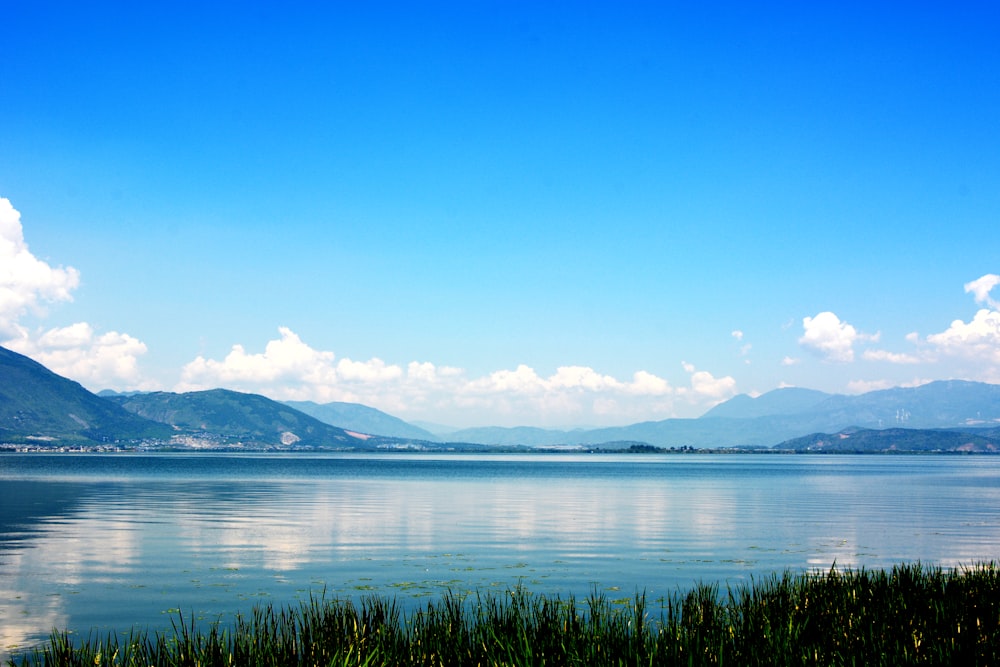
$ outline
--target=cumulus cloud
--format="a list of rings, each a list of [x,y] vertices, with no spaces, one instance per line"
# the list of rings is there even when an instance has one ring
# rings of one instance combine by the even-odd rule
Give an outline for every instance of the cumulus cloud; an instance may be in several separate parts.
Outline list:
[[[856,380],[848,382],[847,387],[847,392],[851,394],[861,394],[881,390],[888,389],[898,385],[897,383],[889,380],[879,379],[881,380]]]
[[[123,390],[148,389],[153,388],[143,381],[138,364],[138,359],[148,351],[146,345],[132,336],[114,331],[97,334],[89,324],[81,322],[66,327],[50,329],[34,337],[25,332],[17,338],[5,342],[5,346],[34,359],[59,375],[71,378],[92,389],[109,388]]]
[[[150,388],[142,380],[137,361],[147,350],[146,345],[130,335],[114,331],[98,334],[88,323],[80,322],[65,327],[29,329],[22,321],[27,315],[45,316],[44,304],[71,301],[73,292],[80,284],[80,273],[72,267],[53,267],[33,255],[25,241],[20,214],[8,199],[0,197],[0,339],[5,347],[33,358],[58,374],[71,378],[91,388],[136,389]]]
[[[668,382],[664,379],[645,371],[637,371],[633,376],[632,383],[625,385],[624,389],[628,393],[644,395],[661,396],[670,394],[672,390]]]
[[[1000,301],[994,300],[990,295],[992,289],[1000,283],[1000,275],[994,274],[986,274],[975,280],[965,284],[964,287],[966,293],[973,293],[977,303],[986,304],[995,309],[1000,309]]]
[[[472,382],[470,386],[478,392],[493,392],[504,393],[508,392],[524,394],[538,394],[544,391],[545,383],[535,370],[527,365],[522,364],[513,370],[501,370],[493,372],[488,376]]]
[[[978,310],[970,321],[954,320],[947,329],[939,333],[931,334],[922,339],[916,331],[907,335],[906,340],[918,348],[921,361],[940,362],[950,359],[971,362],[975,371],[964,375],[969,378],[989,382],[1000,382],[1000,302],[991,297],[991,293],[1000,282],[1000,275],[986,274],[964,285],[965,293],[971,293],[977,303],[989,306]]]
[[[615,418],[620,422],[642,419],[661,418],[672,415],[674,397],[677,393],[667,380],[646,371],[636,371],[630,380],[622,380],[585,366],[562,366],[549,376],[542,376],[529,366],[520,365],[514,370],[499,370],[480,378],[466,379],[463,374],[452,387],[458,404],[476,410],[489,411],[509,416],[513,423],[533,423],[557,425],[595,418]]]
[[[863,354],[863,359],[871,361],[882,361],[895,364],[916,364],[922,361],[920,357],[904,353],[896,353],[884,350],[866,350]]]
[[[690,387],[679,388],[677,393],[699,402],[706,399],[710,406],[736,395],[736,380],[730,376],[717,378],[707,371],[699,371],[694,365],[687,362],[682,362],[682,366],[686,372],[690,374]]]
[[[604,420],[617,418],[617,422],[673,416],[673,398],[682,395],[692,402],[717,400],[735,382],[730,378],[717,379],[706,373],[692,370],[692,387],[679,392],[665,379],[643,369],[622,380],[586,366],[566,365],[545,376],[526,364],[473,377],[458,368],[418,360],[401,367],[374,357],[366,362],[336,357],[333,352],[313,349],[289,328],[281,327],[278,338],[267,342],[262,353],[250,353],[241,345],[234,345],[222,360],[199,356],[184,367],[177,391],[187,391],[221,386],[264,394],[280,400],[347,401],[364,403],[404,416],[449,415],[461,422],[482,424],[485,414],[511,425],[528,423],[561,425],[593,419]]]
[[[599,374],[591,368],[582,366],[559,367],[554,375],[550,378],[551,386],[556,389],[576,389],[592,391],[619,390],[623,388],[623,384],[613,377]]]
[[[939,333],[928,335],[922,341],[918,333],[911,333],[906,338],[909,342],[919,346],[924,357],[931,362],[948,358],[965,360],[974,363],[977,369],[974,378],[994,383],[1000,376],[1000,303],[990,296],[993,289],[1000,284],[1000,275],[987,274],[964,285],[965,292],[972,294],[976,302],[991,307],[979,309],[969,322],[955,319],[947,329]]]
[[[28,311],[39,309],[42,302],[72,301],[72,292],[79,286],[79,272],[73,268],[53,267],[32,255],[24,239],[20,214],[7,198],[0,198],[0,336],[21,336],[24,332],[18,325],[18,319]]]
[[[953,321],[949,328],[941,333],[929,335],[926,340],[941,354],[994,364],[1000,364],[1000,311],[981,309],[975,315],[971,321],[967,323],[960,320]]]
[[[367,361],[353,361],[349,359],[341,359],[336,366],[338,376],[346,381],[356,381],[368,383],[379,383],[394,380],[403,376],[403,369],[397,365],[387,364],[379,358],[373,358]]]
[[[922,338],[917,332],[908,333],[904,339],[914,347],[914,353],[901,353],[871,349],[865,351],[863,355],[865,360],[907,365],[945,363],[949,360],[963,360],[972,363],[971,372],[957,373],[963,377],[989,382],[997,382],[1000,378],[1000,313],[997,309],[998,302],[990,296],[993,289],[1000,284],[1000,275],[987,274],[964,285],[965,292],[972,294],[976,302],[992,306],[977,311],[970,321],[954,320],[946,330]],[[876,384],[880,382],[857,381],[852,387],[858,391],[870,388],[880,388]],[[914,386],[929,380],[914,380]]]
[[[860,394],[897,387],[917,387],[933,381],[925,378],[917,378],[906,382],[901,382],[894,380],[879,379],[877,380],[856,380],[848,382],[847,387],[847,392],[853,394]]]
[[[219,386],[250,389],[254,387],[287,383],[318,385],[335,382],[338,376],[332,352],[317,351],[306,344],[290,329],[282,327],[279,331],[280,338],[268,342],[263,353],[248,354],[242,345],[233,345],[228,355],[220,361],[199,356],[182,368],[181,376],[182,390],[204,389]],[[350,376],[365,375],[362,369],[349,360],[345,360],[345,372]]]
[[[825,310],[814,317],[803,317],[803,324],[804,334],[798,341],[801,346],[829,361],[842,362],[850,362],[854,360],[854,343],[862,341],[878,341],[879,334],[864,334],[859,332],[851,325],[842,321],[833,313]]]
[[[934,364],[957,360],[964,360],[972,363],[972,372],[958,373],[964,377],[995,383],[1000,377],[1000,313],[996,308],[999,303],[990,296],[993,289],[1000,284],[1000,275],[987,274],[964,285],[965,293],[971,293],[977,303],[986,304],[992,307],[979,309],[970,321],[954,320],[946,330],[923,337],[917,332],[908,333],[904,338],[914,348],[912,353],[902,353],[873,349],[864,350],[863,358],[868,361],[883,362],[900,365]],[[887,380],[874,381],[857,381],[853,386],[858,391],[881,387]],[[843,338],[852,338],[849,331]],[[827,328],[835,329],[836,322]],[[913,381],[918,384],[928,380]],[[955,373],[957,369],[953,368],[951,373]]]

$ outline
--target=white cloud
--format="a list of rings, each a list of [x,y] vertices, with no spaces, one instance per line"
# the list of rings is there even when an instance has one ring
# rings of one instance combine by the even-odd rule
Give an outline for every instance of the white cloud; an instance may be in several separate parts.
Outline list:
[[[182,389],[204,389],[222,385],[233,388],[245,388],[291,381],[298,383],[317,384],[336,381],[336,372],[333,353],[317,351],[307,345],[290,329],[281,326],[279,330],[280,339],[268,341],[262,354],[248,354],[242,345],[236,344],[222,361],[211,360],[200,356],[182,368]],[[360,372],[352,368],[352,362],[346,360],[346,372],[356,374]]]
[[[960,320],[953,321],[949,328],[941,333],[929,335],[926,340],[941,354],[994,364],[1000,364],[1000,312],[981,308],[975,315],[971,321],[967,323]]]
[[[737,342],[744,343],[739,347],[739,353],[741,357],[747,357],[753,347],[751,343],[747,342],[743,342],[745,335],[743,331],[738,329],[731,332],[731,335]],[[751,363],[749,359],[744,359],[746,365]]]
[[[350,401],[374,406],[406,418],[434,416],[437,420],[451,418],[462,425],[490,423],[564,425],[595,419],[617,423],[674,416],[672,400],[682,393],[689,402],[710,402],[725,394],[733,378],[716,379],[707,373],[692,371],[692,388],[676,392],[667,380],[645,370],[636,371],[629,380],[618,379],[585,366],[561,366],[550,375],[541,375],[533,368],[524,364],[470,379],[462,369],[416,361],[400,366],[375,358],[365,361],[336,358],[333,352],[313,349],[288,328],[281,327],[278,339],[267,342],[262,353],[250,353],[242,345],[234,345],[228,355],[220,360],[198,357],[184,366],[178,392],[221,386],[268,395],[279,400]]]
[[[494,392],[499,393],[508,392],[526,394],[538,394],[544,390],[544,382],[534,369],[521,363],[515,370],[502,370],[493,372],[488,376],[475,381],[471,385],[477,392],[488,393]]]
[[[130,335],[113,331],[97,335],[89,324],[81,322],[66,327],[51,329],[33,337],[24,332],[18,338],[5,342],[5,346],[34,359],[59,375],[71,378],[94,390],[108,388],[120,390],[146,389],[152,388],[142,381],[137,359],[148,351],[146,345]]]
[[[734,378],[727,376],[720,378],[716,378],[710,373],[706,371],[697,371],[691,375],[691,386],[693,391],[696,395],[721,400],[728,398],[735,394],[735,389],[736,383]]]
[[[852,325],[841,321],[833,312],[825,311],[813,317],[807,317],[803,318],[804,335],[798,341],[801,346],[821,356],[827,361],[850,362],[854,360],[854,343],[861,341],[878,341],[879,334],[865,334],[858,332]]]
[[[4,346],[30,357],[57,373],[77,381],[92,389],[138,389],[151,388],[142,380],[137,360],[147,352],[146,345],[130,335],[114,331],[98,334],[87,322],[79,322],[65,327],[31,330],[20,321],[27,315],[45,315],[43,304],[70,301],[74,290],[80,285],[80,273],[74,268],[53,267],[33,255],[26,244],[19,213],[8,199],[0,197],[0,337]]]
[[[907,333],[905,340],[916,348],[915,353],[899,353],[871,349],[864,351],[865,360],[911,365],[942,362],[948,359],[969,361],[975,364],[971,373],[957,373],[962,377],[995,383],[1000,377],[1000,311],[982,307],[969,322],[955,319],[946,330],[923,338],[916,332]],[[990,298],[990,293],[1000,282],[1000,275],[988,274],[965,284],[965,292],[973,294],[976,302],[996,306],[997,302]],[[875,386],[870,383],[858,381],[857,388]]]
[[[595,420],[605,423],[620,423],[673,416],[673,397],[675,393],[668,381],[646,371],[636,371],[629,382],[599,373],[589,367],[569,366],[558,368],[554,374],[544,377],[528,366],[521,365],[514,371],[498,371],[481,378],[468,380],[462,376],[461,382],[453,386],[456,403],[480,414],[468,415],[473,422],[482,422],[482,414],[494,413],[505,416],[505,425],[530,424],[561,426]]]
[[[633,376],[633,382],[624,386],[625,391],[629,393],[650,395],[653,396],[670,394],[672,390],[669,384],[666,380],[646,371],[637,371]]]
[[[977,303],[986,304],[995,309],[1000,309],[1000,301],[995,300],[990,297],[991,290],[1000,283],[1000,275],[992,274],[986,274],[975,280],[965,284],[964,287],[966,293],[973,293]]]
[[[851,394],[858,394],[898,387],[917,387],[933,381],[925,378],[916,378],[906,382],[900,382],[896,380],[878,379],[880,380],[856,380],[848,382],[847,387],[847,392]]]
[[[431,362],[414,362],[409,363],[407,367],[407,375],[417,381],[432,384],[438,382],[438,370]]]
[[[861,394],[879,390],[887,389],[898,385],[895,382],[887,380],[873,380],[869,381],[863,380],[848,381],[847,388],[847,392],[851,394]]]
[[[402,368],[396,365],[388,365],[379,358],[374,358],[364,362],[347,359],[340,360],[337,365],[337,375],[345,381],[356,381],[368,383],[380,383],[400,378],[403,374]]]
[[[919,346],[924,359],[933,362],[949,358],[971,362],[974,368],[973,372],[963,375],[968,378],[988,382],[1000,382],[1000,303],[990,297],[991,292],[1000,282],[1000,275],[987,274],[964,285],[965,293],[971,293],[977,303],[984,303],[992,307],[979,309],[970,321],[954,320],[947,329],[939,333],[928,335],[923,341],[916,332],[907,335],[906,339],[915,345]]]
[[[678,393],[694,401],[701,402],[707,400],[710,406],[736,395],[736,380],[730,376],[717,378],[707,371],[698,371],[694,365],[687,362],[682,362],[682,366],[686,372],[690,374],[690,388],[678,388]]]
[[[799,364],[801,361],[800,359],[791,357],[790,356],[786,356],[782,359],[781,364],[783,366],[790,366]]]
[[[919,357],[913,355],[902,353],[895,353],[883,350],[866,350],[863,354],[863,359],[871,361],[883,361],[895,364],[916,364],[922,361]]]
[[[0,197],[0,335],[19,336],[24,334],[17,324],[18,319],[29,310],[37,310],[42,302],[72,301],[72,291],[79,286],[79,272],[73,268],[55,268],[33,256],[25,242],[19,213],[8,199]]]
[[[610,376],[600,374],[588,367],[577,366],[558,367],[556,374],[549,379],[550,384],[553,389],[578,389],[591,391],[614,390],[619,390],[623,388],[623,383]]]

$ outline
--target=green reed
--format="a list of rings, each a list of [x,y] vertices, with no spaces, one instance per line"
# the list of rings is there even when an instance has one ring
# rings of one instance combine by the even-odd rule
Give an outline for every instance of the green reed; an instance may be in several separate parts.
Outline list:
[[[66,632],[54,632],[47,644],[10,660],[11,665],[161,666],[166,667],[250,665],[286,666],[613,665],[1000,665],[1000,570],[994,562],[954,570],[910,564],[883,570],[836,570],[809,574],[772,576],[720,592],[719,587],[705,584],[652,603],[639,593],[628,605],[615,603],[596,592],[584,600],[536,595],[521,587],[499,594],[446,595],[404,615],[395,601],[372,596],[355,601],[314,597],[296,607],[258,606],[227,628],[213,623],[202,629],[178,615],[171,633],[134,632],[124,640],[112,634],[75,643]]]

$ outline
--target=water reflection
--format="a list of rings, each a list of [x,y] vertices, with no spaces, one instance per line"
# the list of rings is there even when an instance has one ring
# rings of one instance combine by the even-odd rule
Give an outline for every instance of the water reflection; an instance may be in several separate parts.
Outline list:
[[[247,608],[260,599],[289,603],[322,589],[340,597],[375,592],[414,601],[447,588],[466,590],[527,584],[534,590],[586,596],[594,586],[662,595],[700,580],[734,582],[785,568],[878,567],[915,559],[952,566],[995,558],[1000,540],[1000,460],[939,457],[382,457],[276,457],[136,456],[45,457],[0,457],[0,641],[4,647],[34,642],[54,627],[121,629],[128,626],[169,627],[169,610],[180,609],[211,619]]]

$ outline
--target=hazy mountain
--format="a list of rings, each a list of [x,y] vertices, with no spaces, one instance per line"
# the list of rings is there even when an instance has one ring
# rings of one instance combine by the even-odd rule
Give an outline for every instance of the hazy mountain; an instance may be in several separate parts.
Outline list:
[[[763,416],[801,413],[834,396],[821,391],[791,387],[770,391],[755,398],[745,394],[739,395],[712,408],[704,414],[702,418],[754,418]]]
[[[7,442],[33,442],[41,445],[47,441],[104,443],[149,438],[169,437],[172,431],[163,425],[137,416],[108,401],[93,394],[77,383],[54,373],[27,357],[0,346],[0,440]]]
[[[962,432],[970,433],[992,439],[1000,440],[1000,426],[985,427],[981,426],[970,426],[966,427],[959,427],[951,430]]]
[[[848,429],[832,434],[817,433],[790,440],[777,445],[778,449],[819,452],[856,452],[863,453],[900,451],[951,452],[1000,452],[1000,437],[983,432],[933,429],[912,429],[890,428],[881,430],[867,429]]]
[[[445,438],[462,429],[457,427],[421,420],[415,420],[408,423],[424,430],[440,438]]]
[[[242,393],[223,389],[184,393],[156,392],[127,396],[121,395],[108,398],[131,412],[151,420],[171,425],[175,430],[211,435],[221,438],[244,441],[260,445],[305,447],[366,448],[366,441],[349,435],[345,430],[322,422],[291,407],[259,395]]]
[[[832,395],[810,390],[779,389],[756,398],[739,396],[716,407],[698,419],[672,419],[639,423],[626,426],[578,431],[564,431],[530,428],[488,428],[464,429],[449,435],[450,439],[489,444],[523,444],[533,446],[568,444],[598,445],[609,442],[625,441],[644,442],[660,447],[697,447],[768,446],[811,433],[834,433],[852,426],[876,429],[900,426],[929,429],[1000,423],[1000,385],[961,381],[940,381],[917,387],[882,390],[856,396]]]
[[[328,424],[359,433],[432,441],[439,439],[434,434],[428,431],[374,408],[360,404],[344,402],[333,402],[320,404],[310,401],[284,401],[287,405]]]
[[[805,433],[816,432],[816,428],[801,430],[797,425],[781,418],[731,419],[671,419],[662,421],[638,423],[629,426],[567,431],[527,427],[491,427],[463,429],[447,436],[448,440],[495,445],[526,445],[536,447],[547,447],[559,445],[577,445],[600,446],[607,443],[626,442],[642,442],[661,447],[697,447],[767,446]]]
[[[853,396],[835,395],[814,407],[811,412],[822,415],[830,422],[841,422],[874,428],[897,426],[909,428],[945,428],[977,424],[1000,423],[1000,385],[956,380],[933,382],[913,388],[894,388]]]

